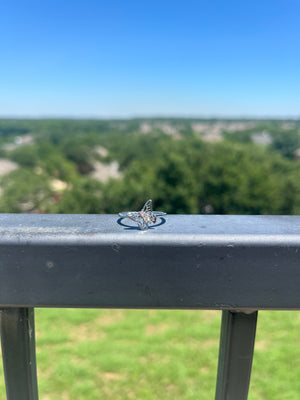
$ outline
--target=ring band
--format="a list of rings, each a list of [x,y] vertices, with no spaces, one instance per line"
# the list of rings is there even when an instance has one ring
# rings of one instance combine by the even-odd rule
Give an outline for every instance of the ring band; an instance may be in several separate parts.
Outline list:
[[[127,218],[126,217],[130,218],[130,214],[132,214],[135,212],[121,212],[123,213],[119,213],[118,215],[123,218]],[[158,211],[153,211],[152,214],[153,215],[156,217],[158,217],[162,216],[167,215],[167,213]]]

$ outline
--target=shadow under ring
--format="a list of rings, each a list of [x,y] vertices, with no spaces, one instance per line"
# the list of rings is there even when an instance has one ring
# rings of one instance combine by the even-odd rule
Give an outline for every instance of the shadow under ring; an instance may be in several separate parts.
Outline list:
[[[119,225],[124,227],[129,230],[142,230],[137,226],[128,225],[122,222],[123,218],[127,218],[131,219],[127,216],[123,216],[120,214],[128,214],[125,212],[123,213],[119,213],[120,218],[116,221]],[[166,223],[166,219],[162,217],[167,214],[166,213],[160,212],[160,215],[156,214],[155,216],[161,219],[161,222],[151,225],[149,225],[148,229],[152,229],[160,226]],[[130,220],[134,222],[136,221]]]

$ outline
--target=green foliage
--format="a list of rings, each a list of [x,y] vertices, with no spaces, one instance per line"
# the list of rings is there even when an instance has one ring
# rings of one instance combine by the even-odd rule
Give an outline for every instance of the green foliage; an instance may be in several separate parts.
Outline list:
[[[206,154],[207,159],[200,173],[203,184],[202,194],[199,198],[203,204],[211,204],[215,213],[224,214],[281,214],[283,209],[289,214],[294,212],[294,204],[290,203],[290,210],[283,206],[286,201],[285,182],[284,177],[287,172],[294,169],[300,172],[299,166],[290,164],[275,154],[271,154],[266,150],[253,145],[244,146],[244,145],[222,143],[212,146]],[[300,184],[291,177],[291,184],[298,193],[300,189]]]
[[[203,213],[208,209],[215,213],[224,214],[293,214],[298,212],[300,205],[300,183],[298,178],[300,173],[300,165],[284,159],[278,155],[253,144],[244,145],[225,142],[214,144],[203,143],[199,139],[191,138],[184,141],[154,141],[148,152],[153,156],[149,161],[146,153],[144,160],[139,160],[140,156],[126,168],[123,181],[113,182],[106,186],[103,192],[103,206],[105,212],[112,213],[116,210],[142,205],[144,200],[151,197],[154,201],[156,207],[163,209],[170,213]]]
[[[24,126],[24,121],[13,120],[5,119],[0,119],[0,138],[6,138],[12,136],[20,136],[29,133],[29,129],[26,125],[26,123]]]
[[[44,174],[36,174],[32,170],[23,168],[14,171],[1,179],[1,185],[3,192],[0,198],[0,211],[3,213],[9,213],[28,212],[34,210],[45,211],[45,207],[50,195],[50,191],[47,178]]]
[[[66,159],[65,155],[61,152],[59,148],[49,144],[40,144],[38,153],[39,161],[39,165],[45,172],[51,176],[58,178],[64,181],[71,181],[78,176],[75,165],[73,163]]]
[[[70,140],[65,142],[62,149],[62,150],[65,155],[65,157],[69,160],[73,162],[77,165],[79,172],[83,173],[84,174],[90,172],[92,169],[89,163],[89,150],[88,146],[72,140]]]
[[[197,213],[197,180],[194,171],[191,166],[187,161],[186,154],[184,153],[184,149],[177,151],[174,149],[170,152],[170,148],[163,148],[161,152],[161,156],[154,168],[157,182],[155,186],[154,196],[157,206],[164,209],[169,213],[186,213],[188,214]]]
[[[294,121],[287,122],[284,130],[278,121],[261,121],[252,128],[239,132],[224,133],[225,140],[220,143],[205,143],[193,134],[191,124],[198,120],[176,119],[169,122],[182,136],[174,138],[161,132],[159,125],[168,123],[168,119],[144,120],[135,119],[130,121],[116,121],[0,120],[0,145],[12,141],[19,132],[30,133],[34,141],[33,145],[21,145],[11,152],[0,148],[0,152],[16,162],[28,172],[17,172],[3,178],[2,188],[3,192],[0,201],[3,210],[13,210],[17,212],[24,210],[22,196],[32,191],[34,197],[42,184],[47,188],[47,197],[39,202],[36,196],[33,202],[36,211],[71,213],[115,213],[120,210],[139,209],[148,198],[152,198],[156,207],[169,213],[270,214],[296,214],[300,212],[300,164],[293,159],[295,148],[300,147],[298,131],[300,124]],[[90,177],[97,160],[104,162],[118,161],[124,178],[101,184]],[[259,131],[267,131],[274,141],[268,147],[252,144],[252,135]],[[154,129],[145,135],[140,132],[140,123],[146,123]],[[108,149],[108,156],[99,156],[95,150],[98,145]],[[61,189],[56,189],[52,184],[54,178],[60,180]],[[4,134],[1,140],[1,128]]]
[[[122,180],[112,180],[103,187],[102,198],[103,213],[115,213],[122,210],[136,210],[140,209],[147,199],[151,198],[156,181],[153,169],[147,162],[136,162],[131,163],[131,167],[127,169]]]
[[[106,138],[105,142],[111,153],[111,157],[112,159],[116,158],[120,165],[121,169],[127,168],[133,161],[140,160],[138,161],[147,160],[151,163],[158,158],[157,153],[160,151],[159,148],[163,143],[171,143],[172,139],[159,132],[156,132],[151,134],[143,135],[135,133],[126,135],[118,133],[114,133],[110,138]]]
[[[102,209],[101,192],[102,186],[96,181],[92,179],[87,178],[75,181],[71,190],[66,190],[63,195],[60,201],[48,209],[49,212],[58,213],[73,213],[78,214],[82,213],[87,214],[96,214],[101,213]]]
[[[37,147],[32,145],[25,145],[17,148],[11,152],[10,157],[12,160],[19,164],[23,167],[27,168],[28,167],[33,167],[37,165],[38,159]]]
[[[289,130],[291,131],[276,132],[273,136],[273,141],[271,147],[272,149],[277,151],[285,157],[292,159],[294,159],[295,155],[295,151],[299,148],[300,148],[300,135],[298,131],[294,130]]]
[[[249,130],[241,131],[228,132],[224,132],[223,135],[223,136],[226,140],[235,142],[247,144],[248,143],[252,143],[252,137],[253,133],[254,133],[252,129]]]

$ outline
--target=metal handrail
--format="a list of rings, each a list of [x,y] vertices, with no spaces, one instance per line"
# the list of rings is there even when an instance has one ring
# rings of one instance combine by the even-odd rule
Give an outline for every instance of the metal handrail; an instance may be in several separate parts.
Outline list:
[[[116,215],[46,215],[2,214],[0,218],[0,283],[1,335],[7,394],[8,399],[34,400],[38,397],[36,380],[34,326],[34,307],[162,308],[175,309],[223,309],[216,400],[234,399],[243,400],[247,398],[253,353],[257,315],[257,310],[270,309],[300,309],[300,268],[300,216],[235,216],[171,215],[159,221],[146,232],[141,231],[129,220],[124,221]]]

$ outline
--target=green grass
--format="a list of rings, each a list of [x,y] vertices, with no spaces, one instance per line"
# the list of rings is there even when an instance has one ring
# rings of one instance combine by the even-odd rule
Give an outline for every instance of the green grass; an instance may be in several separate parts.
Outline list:
[[[221,313],[216,311],[162,311],[63,309],[37,309],[36,313],[37,353],[40,400],[61,400],[142,399],[157,399],[212,400],[214,396],[217,364]],[[268,312],[259,312],[257,336],[249,400],[298,400],[300,396],[300,312]],[[6,399],[2,371],[1,370],[0,400]]]

